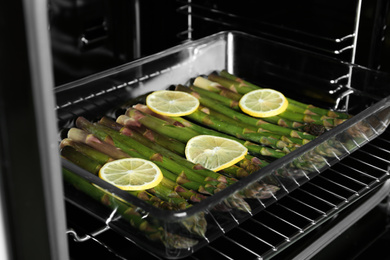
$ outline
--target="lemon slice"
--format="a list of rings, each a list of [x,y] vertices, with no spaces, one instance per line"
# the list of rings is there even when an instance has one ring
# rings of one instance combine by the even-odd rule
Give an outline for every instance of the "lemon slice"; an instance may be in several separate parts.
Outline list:
[[[125,158],[109,162],[103,165],[99,172],[99,177],[104,180],[117,187],[124,190],[144,190],[152,188],[156,186],[160,183],[163,178],[162,172],[157,165],[150,161],[138,158]]]
[[[194,112],[199,106],[199,100],[195,97],[190,94],[185,92],[179,91],[159,90],[161,91],[156,91],[148,95],[146,99],[146,106],[154,112],[162,115],[169,116],[183,116],[188,115]]]
[[[199,135],[190,139],[187,143],[185,149],[185,153],[187,160],[197,164],[198,163],[204,167],[210,170],[214,171],[218,171],[226,168],[235,164],[244,158],[248,151],[247,148],[238,142],[233,140],[221,137],[214,136],[208,135]]]
[[[285,111],[288,105],[288,101],[285,96],[281,93],[275,90],[271,89],[260,89],[249,92],[242,97],[239,102],[239,105],[242,111],[245,113],[255,117],[269,117],[277,115]]]

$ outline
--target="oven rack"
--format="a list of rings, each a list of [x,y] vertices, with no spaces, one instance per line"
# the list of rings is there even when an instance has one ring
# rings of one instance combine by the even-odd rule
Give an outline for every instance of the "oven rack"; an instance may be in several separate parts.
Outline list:
[[[255,1],[244,1],[240,3],[242,5],[253,6],[253,8],[246,8],[244,12],[236,6],[222,1],[214,1],[213,3],[203,0],[176,0],[181,5],[177,8],[177,12],[187,16],[188,26],[187,30],[178,33],[178,37],[182,39],[196,39],[208,34],[223,30],[237,30],[283,42],[303,48],[336,57],[343,57],[346,61],[353,62],[354,56],[356,50],[360,16],[361,0],[353,1],[349,1],[348,10],[342,9],[340,2],[332,3],[317,3],[310,8],[299,8],[300,3],[288,3],[288,1],[278,1],[268,6],[264,4],[260,11],[256,6]],[[284,12],[276,5],[289,5],[289,8],[284,8]],[[218,29],[208,33],[209,27]],[[313,21],[326,21],[326,23],[317,22],[313,27]],[[303,0],[303,5],[308,6],[309,2]],[[311,13],[301,11],[310,9]]]
[[[371,209],[390,194],[389,176],[390,152],[390,130],[386,130],[383,134],[355,152],[347,158],[325,171],[320,175],[306,183],[280,200],[239,225],[205,247],[185,258],[189,260],[206,259],[268,259],[274,257],[294,243],[298,241],[323,224],[330,221],[346,209],[355,203],[360,203],[362,197],[367,196],[369,200],[364,207],[359,207],[352,216],[341,228],[346,229]],[[82,242],[75,239],[73,245],[81,250],[84,244],[87,251],[88,246],[95,246],[114,259],[130,259],[135,253],[146,259],[164,259],[150,253],[139,247],[133,241],[119,235],[100,221],[93,227],[77,222],[84,213],[69,216],[69,225],[80,237],[87,236],[92,238]],[[332,239],[340,233],[334,230]],[[95,231],[105,229],[104,233]],[[317,245],[318,250],[324,245]],[[73,240],[74,236],[70,235],[69,239]],[[371,203],[375,199],[378,203]],[[245,245],[241,242],[245,240]]]

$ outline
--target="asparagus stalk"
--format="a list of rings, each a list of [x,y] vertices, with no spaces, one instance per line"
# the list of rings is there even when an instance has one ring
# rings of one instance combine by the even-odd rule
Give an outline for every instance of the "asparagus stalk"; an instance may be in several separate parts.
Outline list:
[[[62,147],[61,152],[61,156],[91,173],[95,175],[97,175],[102,165],[100,164],[95,160],[80,152],[75,149],[74,147],[66,145]]]
[[[258,89],[251,85],[244,82],[241,82],[237,80],[233,80],[226,77],[224,76],[226,75],[221,76],[214,73],[213,73],[209,75],[208,74],[208,79],[211,81],[218,83],[223,86],[233,91],[242,95],[243,95],[251,91]],[[220,74],[222,75],[222,71]]]
[[[95,149],[100,152],[108,154],[111,158],[115,159],[119,159],[131,157],[129,155],[118,148],[106,142],[99,140],[98,138],[91,134],[81,129],[77,128],[71,128],[68,132],[68,138],[77,142],[83,143]]]
[[[161,118],[157,118],[165,122],[174,125],[184,131],[189,128],[185,128],[191,123],[184,119],[177,117],[173,118],[169,117],[169,118],[162,116],[158,116]],[[245,189],[239,193],[246,198],[254,198],[261,199],[262,192],[258,192],[257,189],[261,191],[264,187],[253,184],[252,186]],[[129,108],[128,111],[133,113],[138,112],[147,112],[142,114],[146,116],[150,116],[151,121],[155,117],[150,114],[155,114],[146,107],[146,106],[138,104],[134,107],[142,111],[135,111],[133,108]],[[247,161],[246,167],[251,168],[250,164],[253,163],[257,165],[256,168],[260,165],[267,165],[268,163],[252,156],[247,155],[246,163]],[[234,176],[242,176],[247,176],[247,174],[243,173],[241,167],[232,167],[231,169],[227,168],[225,172],[231,174]],[[224,136],[229,138],[233,138],[215,131],[198,126],[200,128],[207,130],[204,134],[214,134],[218,136]],[[182,121],[178,122],[174,119],[181,119]],[[244,142],[242,141],[244,140],[238,139],[236,140]],[[280,152],[281,156],[285,155]],[[199,129],[193,128],[197,131]],[[158,126],[156,129],[160,129]],[[126,114],[131,114],[130,112]],[[241,209],[248,208],[245,207]],[[162,120],[166,119],[167,121]],[[183,122],[183,124],[179,123]],[[270,153],[266,153],[267,155]],[[277,153],[276,151],[273,152]],[[202,133],[202,131],[199,132]]]
[[[211,180],[217,180],[217,181],[230,184],[236,182],[236,180],[228,179],[224,176],[218,173],[209,170],[198,164],[195,164],[174,153],[160,145],[155,142],[152,142],[148,139],[139,133],[132,130],[123,125],[127,118],[129,117],[125,116],[119,116],[117,119],[117,125],[113,126],[115,122],[106,117],[104,117],[98,122],[104,125],[108,126],[110,125],[119,130],[122,134],[130,137],[147,147],[178,163],[184,167],[190,169],[199,174]]]
[[[181,117],[173,117],[167,118],[167,121],[163,120],[164,117],[157,118],[147,113],[147,108],[144,106],[138,106],[137,110],[133,108],[129,108],[125,114],[132,118],[137,118],[141,123],[146,125],[149,128],[157,132],[161,133],[170,137],[175,138],[175,136],[179,136],[183,142],[187,142],[191,137],[201,134],[206,134],[218,136],[232,139],[237,141],[244,145],[251,152],[256,154],[260,154],[264,156],[270,156],[276,158],[282,158],[286,153],[279,151],[266,147],[262,146],[221,133],[198,125],[188,121]],[[144,110],[141,112],[140,110]]]
[[[83,143],[77,142],[69,138],[66,138],[61,141],[60,146],[61,149],[64,149],[64,147],[69,146],[76,150],[77,151],[93,159],[102,165],[108,162],[113,160],[111,157],[106,154],[99,151]]]
[[[216,82],[207,79],[201,76],[197,76],[193,82],[193,85],[199,88],[212,92],[216,93],[222,96],[232,100],[239,101],[243,95],[224,86]]]
[[[164,207],[165,208],[173,210],[183,210],[192,206],[174,190],[165,185],[161,183],[154,187],[150,189],[143,193],[140,191],[133,191],[129,193],[151,204],[160,208]],[[180,222],[181,226],[182,225],[190,232],[197,235],[204,236],[206,231],[207,226],[207,222],[204,218],[204,214],[201,213],[196,216],[190,217]],[[70,146],[65,146],[62,151],[66,150],[67,152],[69,148],[73,149],[69,152],[63,153],[61,154],[66,158],[78,158],[84,155],[77,151]],[[85,169],[94,169],[88,165],[99,165],[98,162],[89,157],[91,159],[88,161],[72,161],[79,166]],[[94,151],[88,150],[88,154],[85,155],[87,157],[94,154]],[[165,203],[161,203],[162,199]],[[149,193],[153,194],[154,196],[150,195]],[[159,198],[155,198],[155,196]],[[160,198],[161,200],[157,199]]]
[[[125,122],[126,122],[126,126],[136,131],[141,134],[152,142],[155,142],[160,145],[179,155],[184,155],[185,153],[185,143],[181,142],[177,140],[158,133],[148,128],[141,124],[140,126],[136,127],[127,124],[127,120],[130,118],[125,115],[122,115],[117,118],[122,117],[121,120]]]
[[[83,168],[92,173],[97,174],[96,169],[100,169],[103,164],[107,162],[112,160],[109,156],[98,151],[82,143],[77,143],[70,139],[67,138],[62,141],[60,145],[61,151],[61,155],[65,158],[71,161],[75,164]],[[166,186],[162,188],[158,187],[155,189],[160,193],[157,195],[164,197],[166,202],[167,201],[175,204],[177,209],[184,209],[189,206],[187,202],[183,198],[177,199],[178,195],[173,189],[170,189]],[[175,200],[170,201],[169,197]],[[170,181],[166,180],[165,183]]]
[[[176,125],[168,122],[160,118],[155,117],[130,107],[126,110],[126,115],[131,118],[138,121],[143,125],[150,129],[154,130],[156,132],[169,137],[174,138],[184,143],[185,143],[190,139],[195,136],[199,135],[199,133],[190,129],[183,132],[181,128],[185,126],[181,125]]]
[[[203,112],[198,109],[185,117],[194,121],[207,126],[215,130],[229,134],[238,138],[250,141],[264,145],[269,146],[275,149],[282,149],[288,146],[288,144],[280,140],[270,138],[254,131],[250,129],[241,127],[236,125],[232,125],[226,122],[218,120],[218,118]]]
[[[143,190],[138,190],[134,191],[128,191],[128,193],[152,205],[157,208],[163,209],[164,210],[168,210],[175,211],[180,210],[180,209],[171,203],[168,202],[160,199],[147,191]]]
[[[135,137],[137,134],[133,133],[129,133],[130,129],[121,126],[121,132],[125,135],[130,136],[134,138],[141,143],[149,147],[155,151],[160,152],[165,155],[169,154],[168,158],[174,158],[184,166],[187,165],[194,167],[192,163],[177,155],[156,144],[151,142],[147,139],[142,140],[143,136],[139,135]],[[234,197],[234,199],[230,198],[223,202],[229,207],[233,207],[236,209],[243,211],[250,211],[250,206],[242,198],[238,198]],[[226,178],[226,177],[203,168],[199,168],[196,172],[200,174],[204,174],[207,176],[206,179],[209,177],[211,178],[215,177],[217,179],[222,180],[229,185],[236,182],[236,180],[231,178]],[[109,125],[114,128],[118,128],[118,126],[115,126],[115,122],[112,121],[107,118],[103,118],[100,122],[104,124]],[[175,195],[169,195],[168,197],[180,201],[174,201],[177,205],[181,200]],[[220,189],[227,187],[219,184],[216,186]],[[149,191],[153,193],[157,192],[156,187]],[[157,186],[160,190],[163,187]],[[162,196],[157,193],[156,194],[158,196]],[[167,195],[167,192],[162,193]],[[213,173],[214,176],[210,177]]]
[[[172,151],[181,156],[185,156],[185,144],[176,140],[172,138],[169,138],[163,135],[161,135],[145,127],[141,126],[142,127],[131,127],[131,129],[134,129],[150,140],[150,141],[155,142],[163,147]],[[225,169],[222,173],[230,172],[229,176],[234,178],[236,175],[244,176],[248,175],[245,170],[239,167],[235,166],[230,166]],[[123,125],[127,126],[126,122],[129,117],[122,115],[117,118],[117,122]],[[217,178],[219,176],[214,176]]]
[[[285,119],[289,119],[297,122],[306,123],[310,123],[318,125],[321,125],[327,128],[332,128],[342,123],[348,119],[342,119],[332,118],[325,116],[310,115],[306,114],[292,112],[292,111],[287,110],[279,114],[280,117]]]
[[[244,169],[250,174],[251,174],[256,171],[259,170],[265,166],[269,164],[269,163],[265,161],[251,155],[246,155],[245,158],[238,163],[239,166]]]
[[[227,116],[207,107],[201,106],[199,106],[199,109],[206,114],[214,116],[214,118],[227,123],[230,125],[233,125],[246,128],[256,132],[258,131],[258,128],[248,124],[246,124],[242,122],[237,121]],[[279,135],[269,132],[259,131],[262,135],[276,139],[278,139],[290,144],[294,144],[300,146],[309,142],[311,140],[296,138]]]
[[[312,114],[323,115],[335,118],[346,119],[351,118],[348,114],[321,108],[306,104],[300,102],[292,99],[288,98],[289,104],[293,104],[297,107],[300,107],[305,109],[302,113],[308,114]],[[229,80],[229,84],[235,84],[231,82],[231,81],[239,83],[239,85],[242,85],[249,89],[256,90],[254,89],[259,89],[260,87],[256,85],[242,79],[234,75],[229,73],[225,70],[220,71],[221,78],[222,77]],[[218,82],[218,78],[216,74],[212,74],[214,75],[208,75],[210,80]]]
[[[119,149],[113,145],[102,141],[93,135],[83,130],[76,128],[71,128],[68,133],[68,137],[74,140],[78,140],[80,142],[90,145],[96,149],[102,151],[107,154],[111,157],[117,159],[131,157],[131,156]],[[172,181],[182,185],[191,190],[197,190],[202,193],[210,194],[205,188],[198,183],[189,180],[180,176],[178,176],[161,167],[161,171],[162,171],[165,178],[167,178]]]
[[[151,223],[134,208],[121,200],[117,199],[102,189],[97,188],[83,178],[72,172],[66,169],[63,169],[64,180],[68,183],[92,198],[97,201],[103,203],[105,206],[117,211],[125,221],[127,221],[131,226],[140,231],[140,234],[153,241],[158,241],[164,244],[167,248],[178,249],[186,249],[195,246],[198,242],[197,240],[170,233],[166,231],[160,226]]]
[[[62,148],[68,145],[73,147],[75,149],[97,161],[102,165],[107,162],[113,160],[111,156],[112,154],[114,158],[117,153],[117,149],[113,146],[106,143],[104,147],[105,149],[105,153],[102,153],[95,149],[89,146],[84,143],[92,139],[98,139],[90,134],[88,134],[84,131],[80,129],[73,129],[68,136],[73,137],[81,141],[80,143],[69,138],[65,138],[61,143],[61,148]],[[189,201],[194,202],[199,202],[206,198],[206,197],[192,190],[189,190],[164,177],[162,183],[165,186],[173,190]],[[161,208],[162,207],[168,207],[165,203],[161,203]],[[161,202],[157,201],[152,200],[153,203],[159,203]],[[118,159],[126,157],[130,157],[126,154],[126,156],[117,158]],[[145,194],[141,194],[138,196],[145,196]],[[166,171],[164,175],[167,175]]]
[[[131,156],[150,160],[157,164],[159,167],[164,168],[177,175],[179,183],[184,185],[184,182],[188,181],[201,184],[196,191],[202,192],[206,191],[212,193],[218,191],[214,184],[220,184],[219,182],[209,181],[203,177],[198,175],[192,171],[183,167],[175,162],[148,148],[133,139],[123,135],[108,127],[101,125],[91,123],[84,118],[80,117],[75,121],[78,127],[90,132],[101,140],[110,140],[114,145],[127,153]],[[203,185],[203,188],[199,187]]]
[[[237,111],[240,111],[239,102],[240,99],[233,99],[223,96],[219,94],[221,92],[214,92],[204,89],[200,84],[199,86],[199,81],[198,79],[202,77],[199,77],[195,79],[194,83],[195,84],[190,86],[186,89],[182,89],[180,90],[185,91],[194,95],[198,94],[214,100],[228,107]],[[236,98],[239,96],[235,97]]]
[[[230,107],[232,109],[237,111],[241,111],[239,105],[239,101],[242,95],[235,93],[234,99],[229,98],[234,95],[228,95],[229,97],[224,96],[228,90],[221,90],[221,88],[217,88],[214,92],[203,89],[206,88],[204,84],[213,85],[211,81],[208,80],[201,77],[197,77],[194,82],[195,86],[190,86],[189,89],[193,90],[193,95],[196,94],[201,95],[207,98],[215,100],[226,106]],[[303,127],[303,122],[299,122],[294,120],[290,120],[289,118],[285,117],[283,118],[279,116],[271,116],[273,117],[262,118],[264,121],[275,124],[281,126],[299,130]],[[180,89],[183,91],[184,89]],[[230,91],[233,93],[235,92]]]
[[[163,185],[173,190],[179,194],[180,196],[193,203],[197,203],[207,198],[207,196],[205,196],[193,190],[186,189],[186,188],[174,182],[169,179],[164,177],[161,183]]]
[[[190,207],[191,205],[182,197],[176,192],[173,190],[161,184],[160,184],[152,188],[147,190],[147,191],[163,200],[173,204],[174,205],[180,210],[183,210]]]
[[[251,125],[256,126],[264,131],[272,132],[281,135],[292,136],[290,137],[312,140],[314,140],[316,137],[307,133],[297,131],[293,129],[288,128],[279,126],[265,121],[261,119],[257,119],[226,107],[226,106],[219,104],[215,102],[211,99],[198,95],[193,95],[198,98],[201,104],[205,106],[213,109],[227,116],[240,121]],[[180,90],[187,88],[183,86],[178,86],[177,89]]]
[[[250,175],[245,169],[239,166],[235,165],[232,166],[224,169],[222,171],[225,175],[230,176],[234,178],[240,179],[248,176],[249,175]]]

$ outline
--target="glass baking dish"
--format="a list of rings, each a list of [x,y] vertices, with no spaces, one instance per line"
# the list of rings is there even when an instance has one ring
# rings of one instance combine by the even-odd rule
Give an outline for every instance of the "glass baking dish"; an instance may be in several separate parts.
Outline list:
[[[268,87],[281,91],[288,97],[317,106],[345,111],[354,116],[347,121],[281,158],[273,161],[261,169],[202,201],[184,210],[172,211],[159,209],[107,183],[96,176],[64,159],[63,163],[66,200],[106,223],[108,227],[156,255],[172,259],[183,258],[219,237],[263,209],[276,202],[286,195],[344,158],[382,133],[389,124],[390,116],[390,79],[389,75],[350,64],[344,62],[240,32],[230,31],[219,33],[199,40],[187,42],[164,51],[56,88],[58,124],[61,131],[59,135],[61,140],[69,128],[73,127],[78,115],[94,121],[105,115],[114,118],[123,111],[123,104],[130,104],[131,100],[155,90],[165,89],[178,84],[188,85],[195,77],[226,69],[231,73],[263,87]],[[263,188],[261,196],[246,198],[241,195],[259,188]]]

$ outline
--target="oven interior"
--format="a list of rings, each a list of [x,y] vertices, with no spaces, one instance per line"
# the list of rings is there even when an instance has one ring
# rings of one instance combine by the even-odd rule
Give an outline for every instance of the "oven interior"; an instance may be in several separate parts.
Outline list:
[[[313,63],[310,55],[354,63],[375,69],[387,71],[387,42],[381,40],[386,34],[385,26],[388,7],[387,1],[304,1],[297,3],[282,1],[262,4],[262,8],[253,8],[255,1],[243,1],[242,6],[222,1],[172,1],[162,3],[158,1],[135,1],[75,1],[73,5],[66,5],[60,1],[50,1],[49,11],[55,74],[59,123],[60,128],[72,125],[75,115],[83,114],[93,117],[116,106],[123,96],[114,94],[102,95],[107,98],[84,99],[92,94],[89,79],[93,84],[94,94],[106,91],[143,76],[146,71],[141,71],[129,78],[111,77],[105,72],[112,67],[121,68],[134,60],[226,30],[237,30],[306,51],[306,58],[276,47],[258,59],[269,61],[246,67],[240,71],[241,76],[250,79],[261,79],[257,83],[276,88],[281,87],[293,97],[299,97],[303,91],[309,99],[316,98],[316,105],[352,112],[369,107],[388,93],[387,78],[379,73],[364,69],[362,73],[354,73],[336,61],[330,70],[321,63]],[[244,256],[248,259],[281,259],[297,257],[309,258],[315,254],[319,258],[333,253],[359,256],[359,252],[351,252],[357,244],[343,242],[343,251],[337,248],[337,228],[344,221],[342,237],[352,236],[359,230],[361,239],[355,242],[362,248],[368,247],[370,242],[380,237],[389,225],[388,168],[390,157],[388,146],[390,135],[388,130],[344,159],[228,232],[205,247],[188,256],[187,259],[238,259]],[[148,259],[161,259],[158,255],[148,252],[141,246],[111,230],[99,233],[107,227],[102,219],[91,209],[97,203],[85,197],[86,203],[90,208],[82,208],[69,197],[66,205],[68,225],[76,233],[68,233],[71,259],[82,259],[93,251],[98,255],[105,255],[107,259],[129,259],[136,253]],[[338,95],[329,94],[329,84]],[[138,92],[134,90],[127,98],[135,97]],[[252,53],[242,53],[248,60]],[[358,212],[361,205],[366,209],[362,212]],[[375,234],[370,240],[367,234]],[[280,67],[281,59],[286,64]]]

